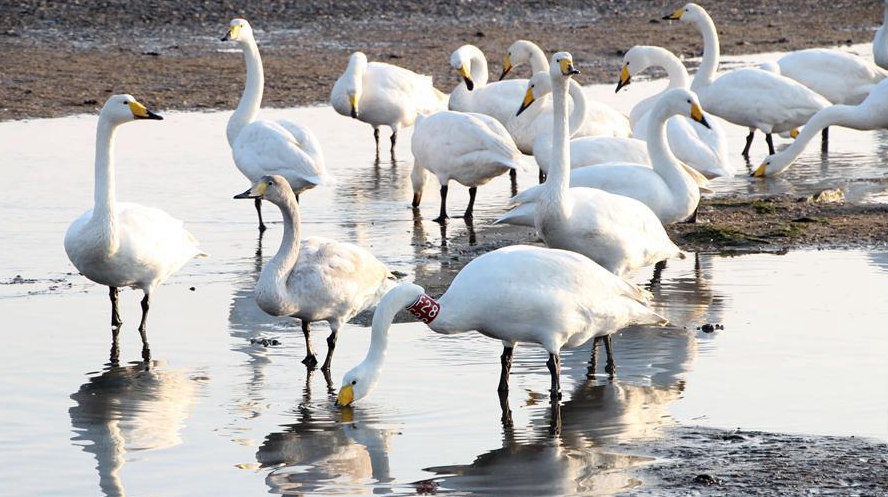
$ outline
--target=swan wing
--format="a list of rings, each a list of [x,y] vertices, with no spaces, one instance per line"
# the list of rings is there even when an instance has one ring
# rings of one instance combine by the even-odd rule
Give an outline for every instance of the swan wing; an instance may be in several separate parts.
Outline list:
[[[286,127],[281,123],[270,121],[254,121],[243,128],[236,138],[233,149],[235,163],[244,175],[254,182],[258,181],[262,176],[275,174],[280,175],[287,179],[294,191],[298,193],[323,183],[328,179],[316,139],[307,128],[287,122]]]

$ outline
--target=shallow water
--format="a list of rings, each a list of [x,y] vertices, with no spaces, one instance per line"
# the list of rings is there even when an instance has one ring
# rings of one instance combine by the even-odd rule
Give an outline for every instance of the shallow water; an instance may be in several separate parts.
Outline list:
[[[727,258],[706,253],[670,263],[653,283],[650,267],[632,278],[654,291],[658,308],[674,323],[671,327],[628,329],[615,337],[618,379],[586,375],[589,345],[563,354],[563,402],[559,413],[550,410],[545,354],[530,345],[517,349],[506,417],[495,391],[500,345],[479,335],[437,336],[416,323],[394,325],[386,368],[376,392],[354,409],[338,410],[331,405],[342,373],[362,359],[370,336],[366,328],[350,324],[341,334],[330,385],[319,371],[309,375],[299,361],[305,349],[296,321],[265,316],[253,303],[251,291],[262,262],[276,250],[281,236],[278,213],[266,203],[270,229],[259,243],[252,204],[230,199],[249,186],[232,165],[223,130],[228,113],[168,113],[164,122],[137,122],[121,128],[117,144],[118,199],[159,206],[183,220],[213,257],[190,263],[155,293],[149,331],[154,360],[148,368],[139,363],[138,293],[122,292],[120,366],[110,367],[107,291],[74,274],[61,245],[67,225],[91,203],[94,116],[0,123],[0,154],[7,195],[2,196],[0,294],[3,381],[0,385],[0,475],[5,495],[58,494],[76,495],[335,494],[415,494],[414,482],[431,478],[460,494],[607,494],[642,483],[627,470],[649,460],[642,454],[627,454],[620,443],[659,436],[663,427],[679,423],[818,434],[846,434],[888,439],[887,388],[888,254],[853,251],[811,251]],[[418,219],[409,207],[409,131],[403,134],[397,153],[403,162],[374,164],[371,128],[319,108],[264,111],[268,118],[286,117],[309,123],[321,141],[337,186],[307,192],[302,199],[304,233],[363,244],[390,266],[422,281],[447,262],[447,253],[465,249],[472,233],[461,219],[453,219],[445,232],[429,220],[437,214],[437,185],[429,183]],[[716,190],[761,193],[783,189],[800,195],[818,188],[858,184],[857,179],[885,175],[883,133],[833,132],[833,149],[825,165],[810,154],[780,179],[734,178]],[[473,236],[481,238],[513,189],[505,176],[479,189]],[[450,189],[452,216],[464,208],[468,194],[459,186]],[[711,335],[695,329],[705,323],[722,323],[726,328]],[[282,345],[267,347],[249,343],[254,338],[279,339]],[[535,172],[520,174],[519,188],[535,183]],[[633,83],[633,99],[656,84]],[[319,324],[313,340],[321,348],[327,325]],[[885,201],[878,190],[861,195],[870,201]],[[609,104],[626,104],[607,87]]]

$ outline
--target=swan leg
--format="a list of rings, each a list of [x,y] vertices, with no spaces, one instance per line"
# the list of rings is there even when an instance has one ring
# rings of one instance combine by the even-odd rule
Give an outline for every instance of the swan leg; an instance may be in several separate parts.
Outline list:
[[[376,158],[379,159],[379,132],[380,134],[379,128],[374,127],[374,133],[373,131],[376,147]]]
[[[829,138],[829,127],[824,127],[821,133],[822,138],[821,147],[821,152],[825,153],[828,152]]]
[[[259,222],[259,229],[260,233],[264,232],[267,229],[265,224],[263,222],[261,208],[261,198],[255,198],[254,205],[258,216]]]
[[[750,129],[749,133],[746,138],[746,143],[744,148],[741,154],[743,157],[748,158],[749,156],[749,152],[754,136],[754,130]]]
[[[769,150],[769,155],[774,155],[776,152],[773,144],[772,135],[771,133],[767,133],[766,136],[766,140]]]
[[[694,210],[692,214],[683,222],[687,223],[692,224],[697,222],[697,216],[699,208],[699,204]]]
[[[316,355],[313,350],[311,345],[310,334],[310,322],[303,319],[302,322],[302,330],[304,335],[306,346],[306,356],[301,362],[309,368],[314,368],[318,363]]]
[[[145,362],[150,361],[150,349],[147,337],[147,317],[150,306],[150,300],[149,295],[147,292],[140,303],[141,305],[142,314],[140,324],[138,329],[141,337],[143,347],[142,350],[142,357]]]
[[[550,394],[552,398],[561,398],[560,385],[560,356],[557,354],[550,354],[549,358],[546,364],[549,370],[551,377],[551,385]]]
[[[470,220],[473,218],[473,209],[477,192],[477,187],[470,187],[469,190],[470,198],[468,206],[463,216],[465,219]]]
[[[321,368],[322,371],[329,372],[332,360],[333,353],[335,349],[338,335],[338,327],[331,327],[332,330],[330,335],[326,339],[328,346],[328,351],[324,362]]]
[[[587,379],[593,379],[597,369],[598,349],[600,337],[594,337],[593,340],[590,359],[589,364],[587,371]]]
[[[517,170],[515,169],[510,169],[509,174],[511,180],[515,180],[517,177]]]
[[[391,160],[393,164],[396,162],[395,152],[395,148],[397,139],[397,133],[398,133],[397,129],[393,129],[392,134],[390,138],[391,142],[390,155],[391,153]]]
[[[122,324],[122,321],[119,314],[118,305],[118,296],[119,292],[117,287],[109,287],[109,296],[111,303],[111,323],[113,338],[116,340],[120,328]]]
[[[616,368],[613,356],[612,338],[611,335],[607,335],[607,336],[603,338],[607,355],[607,360],[605,370],[612,378],[616,372]]]
[[[513,355],[514,347],[504,347],[501,357],[501,374],[497,390],[500,392],[508,392],[509,388],[508,384]]]
[[[446,199],[448,190],[448,186],[446,184],[441,186],[440,192],[441,198],[441,203],[439,217],[434,219],[435,222],[444,223],[448,217],[446,210]]]

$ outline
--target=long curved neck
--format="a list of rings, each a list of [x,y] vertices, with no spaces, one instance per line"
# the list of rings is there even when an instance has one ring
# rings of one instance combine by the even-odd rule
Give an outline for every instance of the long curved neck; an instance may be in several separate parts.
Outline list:
[[[704,40],[704,50],[701,64],[696,74],[691,87],[692,90],[711,84],[714,79],[719,64],[720,54],[720,50],[719,41],[715,25],[708,13],[704,13],[703,18],[696,24],[702,35]]]
[[[374,312],[371,328],[371,339],[367,354],[362,364],[369,364],[372,371],[379,372],[386,354],[388,343],[388,332],[397,313],[415,302],[424,292],[422,288],[410,283],[403,283],[392,289],[381,299]]]
[[[586,98],[580,84],[574,80],[570,78],[569,94],[574,104],[569,116],[569,136],[573,136],[582,126],[586,118],[587,106]]]
[[[548,204],[546,211],[557,212],[566,217],[569,215],[571,209],[568,196],[569,185],[570,155],[568,141],[568,125],[567,106],[568,78],[553,78],[552,84],[553,112],[554,123],[553,134],[552,161],[550,165],[541,200]]]
[[[245,58],[247,76],[244,90],[237,108],[230,118],[226,129],[228,142],[232,145],[243,127],[255,120],[261,105],[264,85],[264,74],[260,54],[255,41],[250,37],[242,46]]]
[[[665,106],[657,104],[651,111],[651,116],[650,120],[651,126],[647,136],[647,145],[653,168],[669,187],[673,191],[679,188],[698,188],[692,178],[685,172],[668,145],[666,131],[667,121],[674,113],[669,112]]]
[[[481,50],[472,50],[470,61],[471,66],[470,69],[471,78],[476,88],[482,87],[486,85],[489,77],[488,72],[488,67],[486,58]]]
[[[530,55],[529,62],[531,66],[533,74],[542,71],[549,71],[549,63],[545,55],[545,54],[539,46],[533,43],[529,43],[527,45]]]
[[[95,164],[94,207],[90,223],[95,223],[102,227],[106,236],[103,242],[111,253],[115,252],[119,246],[119,236],[117,228],[117,220],[115,202],[115,177],[113,163],[113,151],[117,125],[110,122],[100,116],[97,126],[95,145]]]
[[[654,60],[655,64],[660,66],[666,71],[669,82],[667,89],[682,88],[687,90],[690,86],[690,79],[686,68],[676,56],[667,50],[662,49],[655,52]],[[716,44],[718,43],[716,38]]]
[[[287,195],[282,204],[278,206],[282,214],[284,230],[281,244],[277,252],[265,266],[256,287],[264,287],[267,280],[280,288],[286,288],[287,279],[298,259],[300,248],[301,231],[300,212],[294,195]]]
[[[820,110],[809,119],[796,139],[784,150],[780,152],[780,156],[788,158],[790,162],[799,156],[804,150],[809,142],[820,134],[823,129],[829,126],[836,125],[858,129],[871,129],[860,118],[859,106],[834,105]]]

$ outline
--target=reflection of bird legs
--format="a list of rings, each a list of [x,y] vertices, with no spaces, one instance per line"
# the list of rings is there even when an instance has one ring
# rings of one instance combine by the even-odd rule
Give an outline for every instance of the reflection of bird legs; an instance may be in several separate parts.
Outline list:
[[[658,261],[654,266],[653,274],[647,289],[652,292],[655,288],[659,288],[661,281],[661,277],[663,270],[666,268],[667,262],[664,258],[664,260]]]
[[[512,413],[508,401],[508,391],[500,390],[498,394],[501,410],[501,420],[504,431],[504,436],[511,439],[512,431],[514,426],[512,417]]]
[[[561,401],[552,397],[550,407],[550,422],[549,431],[552,436],[560,436],[562,429]]]
[[[471,218],[468,218],[465,220],[467,229],[468,237],[468,242],[470,246],[474,246],[477,242],[476,235],[473,223]]]

